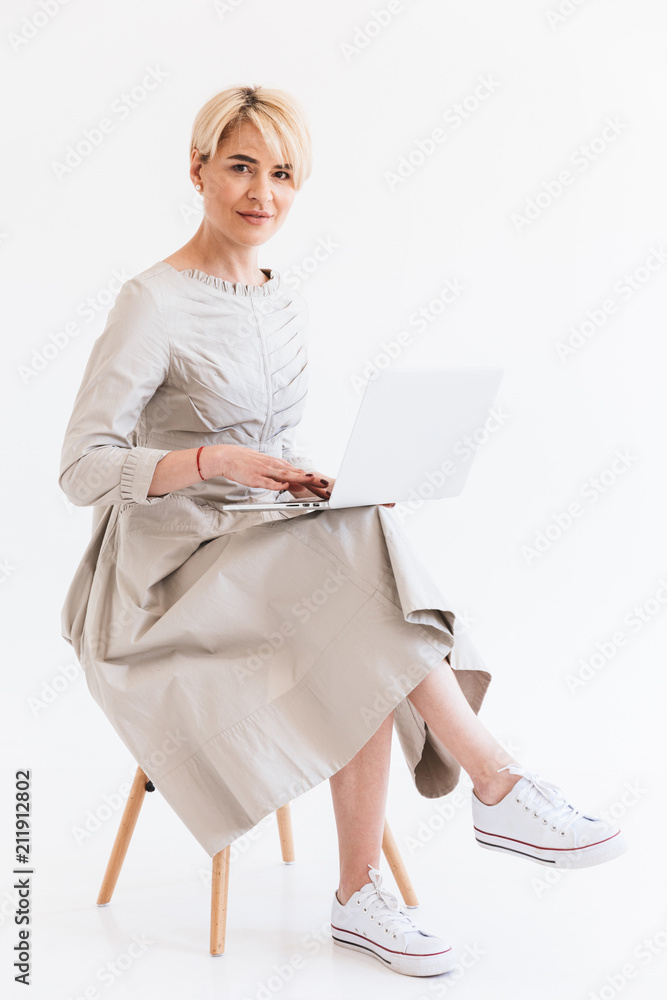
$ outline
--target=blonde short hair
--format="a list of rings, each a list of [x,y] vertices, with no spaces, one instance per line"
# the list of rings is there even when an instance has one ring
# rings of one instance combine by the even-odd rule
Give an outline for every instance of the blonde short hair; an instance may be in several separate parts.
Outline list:
[[[260,132],[277,163],[288,163],[292,165],[292,176],[294,187],[298,191],[312,171],[312,143],[303,108],[297,100],[285,91],[259,86],[249,87],[230,87],[218,93],[205,103],[195,117],[190,146],[190,156],[195,148],[199,151],[203,162],[207,162],[216,151],[219,144],[227,139],[235,129],[247,122],[255,126]]]

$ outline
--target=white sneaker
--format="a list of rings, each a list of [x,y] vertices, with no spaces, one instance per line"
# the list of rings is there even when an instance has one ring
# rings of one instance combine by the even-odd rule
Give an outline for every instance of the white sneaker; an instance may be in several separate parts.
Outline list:
[[[341,904],[335,892],[332,904],[331,923],[333,943],[380,959],[388,968],[399,973],[415,976],[429,976],[447,972],[453,967],[452,950],[441,938],[421,931],[406,911],[400,907],[396,896],[381,887],[382,876],[380,871],[369,864],[371,881],[352,895],[345,905]]]
[[[576,869],[601,864],[623,853],[628,848],[621,830],[601,818],[588,816],[569,803],[561,788],[544,780],[538,775],[524,768],[512,765],[499,769],[523,776],[498,804],[485,805],[473,791],[472,796],[473,821],[476,840],[481,847],[528,858],[538,863],[556,868]]]

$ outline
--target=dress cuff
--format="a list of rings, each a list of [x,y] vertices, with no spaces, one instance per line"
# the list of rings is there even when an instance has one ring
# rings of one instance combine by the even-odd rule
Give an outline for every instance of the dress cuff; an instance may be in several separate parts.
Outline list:
[[[163,499],[163,496],[146,496],[157,464],[159,460],[169,454],[169,450],[156,449],[138,446],[131,449],[123,465],[121,473],[120,490],[123,501],[132,501],[139,504],[147,504]]]

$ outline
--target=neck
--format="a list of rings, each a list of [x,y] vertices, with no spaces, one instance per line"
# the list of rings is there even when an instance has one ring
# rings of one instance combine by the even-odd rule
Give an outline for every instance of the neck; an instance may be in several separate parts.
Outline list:
[[[186,267],[193,267],[213,276],[235,283],[254,285],[264,284],[268,279],[258,266],[258,248],[228,242],[221,233],[212,233],[206,228],[204,220],[197,233],[177,254],[188,260]]]

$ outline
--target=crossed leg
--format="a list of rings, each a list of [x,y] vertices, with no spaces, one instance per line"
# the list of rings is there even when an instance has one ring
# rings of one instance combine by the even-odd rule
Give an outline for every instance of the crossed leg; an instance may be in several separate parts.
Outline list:
[[[340,865],[340,879],[337,896],[344,905],[352,894],[369,881],[368,863],[379,869],[386,804],[393,723],[393,710],[369,740],[349,762],[329,779],[338,834]],[[431,729],[471,778],[476,795],[489,806],[498,802],[521,777],[498,769],[510,764],[518,764],[485,727],[467,701],[448,662],[443,659],[407,696]]]

